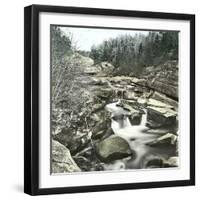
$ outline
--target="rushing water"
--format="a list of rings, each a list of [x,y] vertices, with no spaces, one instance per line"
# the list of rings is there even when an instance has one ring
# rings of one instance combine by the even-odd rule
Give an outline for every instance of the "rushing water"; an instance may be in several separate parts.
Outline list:
[[[151,147],[145,144],[154,140],[161,135],[157,134],[154,134],[148,133],[149,128],[146,127],[147,117],[147,113],[145,108],[143,109],[144,113],[142,117],[140,125],[134,125],[132,126],[129,120],[128,116],[129,112],[121,107],[119,106],[120,100],[118,102],[112,103],[107,105],[106,108],[111,114],[112,119],[111,128],[112,128],[114,133],[119,136],[125,139],[129,144],[131,149],[135,152],[134,156],[130,157],[120,160],[114,162],[110,164],[106,164],[105,166],[105,170],[109,170],[132,169],[138,169],[145,168],[145,164],[150,160],[154,159],[167,158],[173,155],[175,150],[174,149],[166,148],[167,147],[159,148]]]

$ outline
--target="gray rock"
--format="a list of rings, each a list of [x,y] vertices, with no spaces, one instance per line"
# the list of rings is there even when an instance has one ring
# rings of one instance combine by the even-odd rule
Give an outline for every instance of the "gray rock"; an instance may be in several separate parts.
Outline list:
[[[98,154],[100,159],[105,162],[109,162],[127,157],[132,155],[133,153],[127,141],[122,138],[118,136],[112,136],[108,138],[107,138],[98,144],[96,148],[97,154]]]
[[[106,72],[112,72],[114,70],[114,66],[110,63],[106,62],[101,62],[101,64],[100,64],[103,71]]]
[[[178,68],[177,61],[169,61],[164,64],[158,66],[151,71],[146,71],[147,82],[146,82],[148,87],[153,89],[161,93],[165,94],[170,97],[177,100],[178,98]]]
[[[151,98],[147,101],[147,105],[150,106],[164,108],[174,109],[172,108],[174,107],[168,104],[164,103],[161,101]]]
[[[126,111],[127,111],[126,117],[127,115],[129,119],[129,121],[130,121],[132,125],[139,125],[141,121],[142,114],[144,114],[141,108],[139,107],[137,102],[136,101],[126,100],[120,100],[122,101],[118,104],[116,105],[122,108]]]
[[[125,108],[129,109],[131,113],[136,113],[134,112],[139,113],[140,113],[144,114],[144,110],[143,112],[144,107],[142,106],[140,106],[142,105],[138,103],[138,98],[137,101],[133,100],[122,99],[121,101],[122,105],[124,105]]]
[[[94,140],[99,139],[104,139],[114,134],[113,130],[110,128],[106,129],[108,130],[103,130],[96,132],[92,132],[92,139],[96,139]]]
[[[154,154],[150,154],[148,155],[147,155],[144,157],[142,162],[141,163],[141,168],[163,168],[164,166],[164,158],[159,155]]]
[[[169,108],[159,107],[151,106],[147,106],[147,116],[148,126],[151,128],[157,128],[163,126],[174,126],[177,122],[176,118],[177,116],[177,112]]]
[[[177,136],[171,133],[168,133],[164,135],[149,143],[147,144],[150,146],[155,146],[153,147],[160,146],[175,146],[177,142]]]
[[[112,74],[113,70],[114,70],[114,66],[110,63],[106,62],[103,62],[96,64],[89,68],[88,71],[89,72],[91,73],[88,73],[92,75],[95,74],[102,77],[103,76],[108,76],[108,74]],[[94,70],[91,70],[92,69]]]
[[[175,156],[174,157],[170,157],[170,158],[166,160],[167,159],[160,157],[162,156],[154,155],[150,155],[148,156],[144,159],[144,160],[142,164],[142,168],[165,168],[174,167],[178,167],[178,164],[179,158]]]
[[[178,167],[179,163],[179,157],[175,156],[171,157],[167,160],[165,161],[164,162],[165,167]]]
[[[131,80],[132,83],[143,86],[146,86],[146,79],[138,79],[140,78],[133,77]]]
[[[149,87],[154,89],[162,93],[166,94],[175,98],[178,99],[178,88],[177,86],[169,85],[165,80],[165,83],[162,79],[162,81],[158,79],[153,80],[155,81],[148,81],[147,83]]]
[[[99,88],[98,90],[94,91],[94,94],[98,97],[104,100],[106,100],[113,94],[113,90],[110,88]]]
[[[156,158],[149,160],[146,164],[145,168],[162,168],[163,166],[163,159],[159,158]]]
[[[96,132],[92,132],[92,139],[98,139],[102,138],[105,134],[105,130],[103,130]]]
[[[134,113],[128,116],[129,118],[129,122],[130,120],[131,125],[140,125],[142,116],[142,113]]]
[[[69,149],[72,155],[76,154],[76,153],[86,147],[89,142],[89,139],[86,134],[82,136],[78,135],[77,132],[75,132],[71,129],[64,128],[59,134],[53,136],[53,139],[59,142]]]
[[[106,104],[105,105],[105,101],[104,103],[98,103],[93,105],[92,107],[92,111],[91,112],[93,113],[98,111],[104,108]]]
[[[107,132],[108,128],[109,129],[111,122],[110,118],[109,120],[102,121],[96,124],[94,128],[92,130],[92,139],[99,139],[103,137]]]
[[[154,95],[153,93],[152,98],[160,101],[166,104],[168,104],[174,107],[175,110],[179,109],[178,108],[178,102],[170,98],[163,94],[158,92],[154,92]]]
[[[122,102],[121,105],[122,108],[127,111],[131,113],[129,114],[139,113],[139,110],[136,109],[132,106],[128,104]]]
[[[140,113],[144,114],[143,109],[138,103],[138,102],[131,100],[122,99],[121,101],[120,99],[120,103],[119,103],[115,106],[123,108],[126,112],[127,115],[138,113]]]
[[[91,77],[91,83],[89,84],[99,86],[101,86],[109,84],[105,81],[97,77]]]
[[[110,136],[114,135],[114,133],[111,127],[109,127],[106,131],[102,138],[103,139],[110,137]]]
[[[54,140],[52,140],[52,173],[59,173],[74,172],[78,172],[82,171],[80,169],[75,162],[71,156],[70,152],[65,146]]]

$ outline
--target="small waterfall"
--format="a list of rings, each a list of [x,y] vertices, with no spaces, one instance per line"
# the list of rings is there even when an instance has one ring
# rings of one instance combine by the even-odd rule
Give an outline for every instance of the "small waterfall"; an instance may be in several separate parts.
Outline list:
[[[109,104],[106,107],[107,110],[112,113],[112,121],[111,126],[115,134],[120,136],[127,140],[131,140],[130,139],[135,137],[140,138],[144,137],[144,131],[147,130],[147,127],[145,126],[147,121],[147,113],[145,109],[144,112],[145,114],[142,115],[142,117],[140,125],[136,125],[132,126],[128,117],[128,116],[130,113],[130,112],[124,109],[123,106],[120,106],[121,102],[121,100],[118,100],[117,102]]]
[[[152,147],[146,144],[150,142],[155,141],[160,135],[147,132],[150,129],[146,127],[147,119],[147,109],[143,109],[144,114],[142,114],[140,125],[131,125],[128,115],[131,113],[126,109],[123,108],[123,104],[119,98],[117,102],[106,105],[106,109],[111,113],[112,118],[111,127],[115,135],[119,136],[125,139],[129,144],[131,149],[135,152],[136,156],[125,158],[127,159],[118,160],[112,163],[106,164],[104,166],[106,170],[112,170],[135,169],[139,169],[148,167],[147,164],[151,159],[163,158],[167,158],[171,155],[174,155],[174,150],[163,147]]]
[[[143,109],[144,113],[142,116],[140,126],[146,126],[147,120],[147,112],[148,111],[144,110]]]
[[[131,124],[127,115],[121,114],[122,115],[113,116],[112,118],[114,125],[115,123],[117,127],[118,126],[119,129],[123,129],[131,126]]]
[[[120,106],[122,100],[118,100],[117,102],[106,105],[106,109],[110,112],[112,113],[112,118],[111,129],[112,127],[114,133],[119,136],[125,139],[129,144],[131,148],[132,149],[136,152],[137,156],[137,157],[132,160],[121,161],[119,162],[124,162],[125,166],[129,168],[140,168],[141,161],[143,157],[146,153],[149,153],[149,147],[145,145],[145,142],[151,140],[156,137],[146,133],[145,132],[148,128],[145,126],[147,121],[147,113],[146,109],[143,109],[144,113],[142,116],[140,125],[134,125],[132,126],[128,117],[130,113],[129,111],[123,109],[123,106]],[[115,164],[111,164],[105,168],[114,170],[117,169],[115,168],[120,169],[117,162]]]

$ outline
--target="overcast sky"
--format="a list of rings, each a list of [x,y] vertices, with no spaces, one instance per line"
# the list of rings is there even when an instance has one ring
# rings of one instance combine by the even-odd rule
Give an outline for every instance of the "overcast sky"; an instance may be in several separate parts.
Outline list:
[[[70,31],[72,33],[73,37],[73,42],[74,40],[77,44],[78,49],[81,50],[89,51],[90,50],[92,45],[96,45],[100,44],[105,40],[109,39],[110,38],[114,38],[120,35],[126,35],[124,34],[134,35],[137,33],[145,34],[145,35],[149,32],[147,31],[141,31],[123,30],[105,29],[86,28],[78,28],[60,27],[62,31],[64,31],[67,35]]]

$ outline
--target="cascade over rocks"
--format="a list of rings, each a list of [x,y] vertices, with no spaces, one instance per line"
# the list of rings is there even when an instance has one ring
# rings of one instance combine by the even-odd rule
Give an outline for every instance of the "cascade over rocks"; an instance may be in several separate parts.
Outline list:
[[[72,59],[77,59],[83,70],[83,74],[75,79],[75,85],[78,92],[73,94],[72,105],[67,100],[67,96],[62,96],[57,105],[60,108],[54,108],[53,116],[53,138],[53,149],[55,149],[55,155],[53,155],[53,172],[94,171],[102,170],[106,165],[114,169],[124,169],[129,165],[123,160],[131,158],[132,162],[140,162],[139,157],[146,156],[144,152],[151,148],[161,148],[170,146],[174,147],[177,146],[177,137],[174,133],[178,130],[171,131],[170,127],[177,127],[178,93],[178,85],[176,77],[178,68],[171,69],[175,64],[166,63],[165,65],[156,67],[152,66],[150,70],[142,74],[140,78],[128,76],[113,76],[114,66],[106,62],[96,64],[89,58],[77,55]],[[145,161],[144,168],[163,167],[177,166],[177,154],[170,154],[169,158],[159,157],[151,157]],[[112,128],[112,118],[117,123],[121,123],[120,121],[126,119],[135,128],[121,126],[121,135],[131,134],[128,140],[116,135],[116,133]],[[118,102],[114,111],[108,112],[106,108],[109,103]],[[143,110],[147,110],[147,127],[145,124],[141,125],[142,117],[146,112]],[[63,153],[58,154],[57,149]],[[142,140],[146,144],[140,144]],[[117,113],[121,110],[124,113]],[[136,164],[135,168],[141,165]],[[116,161],[117,165],[113,165]],[[130,132],[133,130],[137,132]]]

